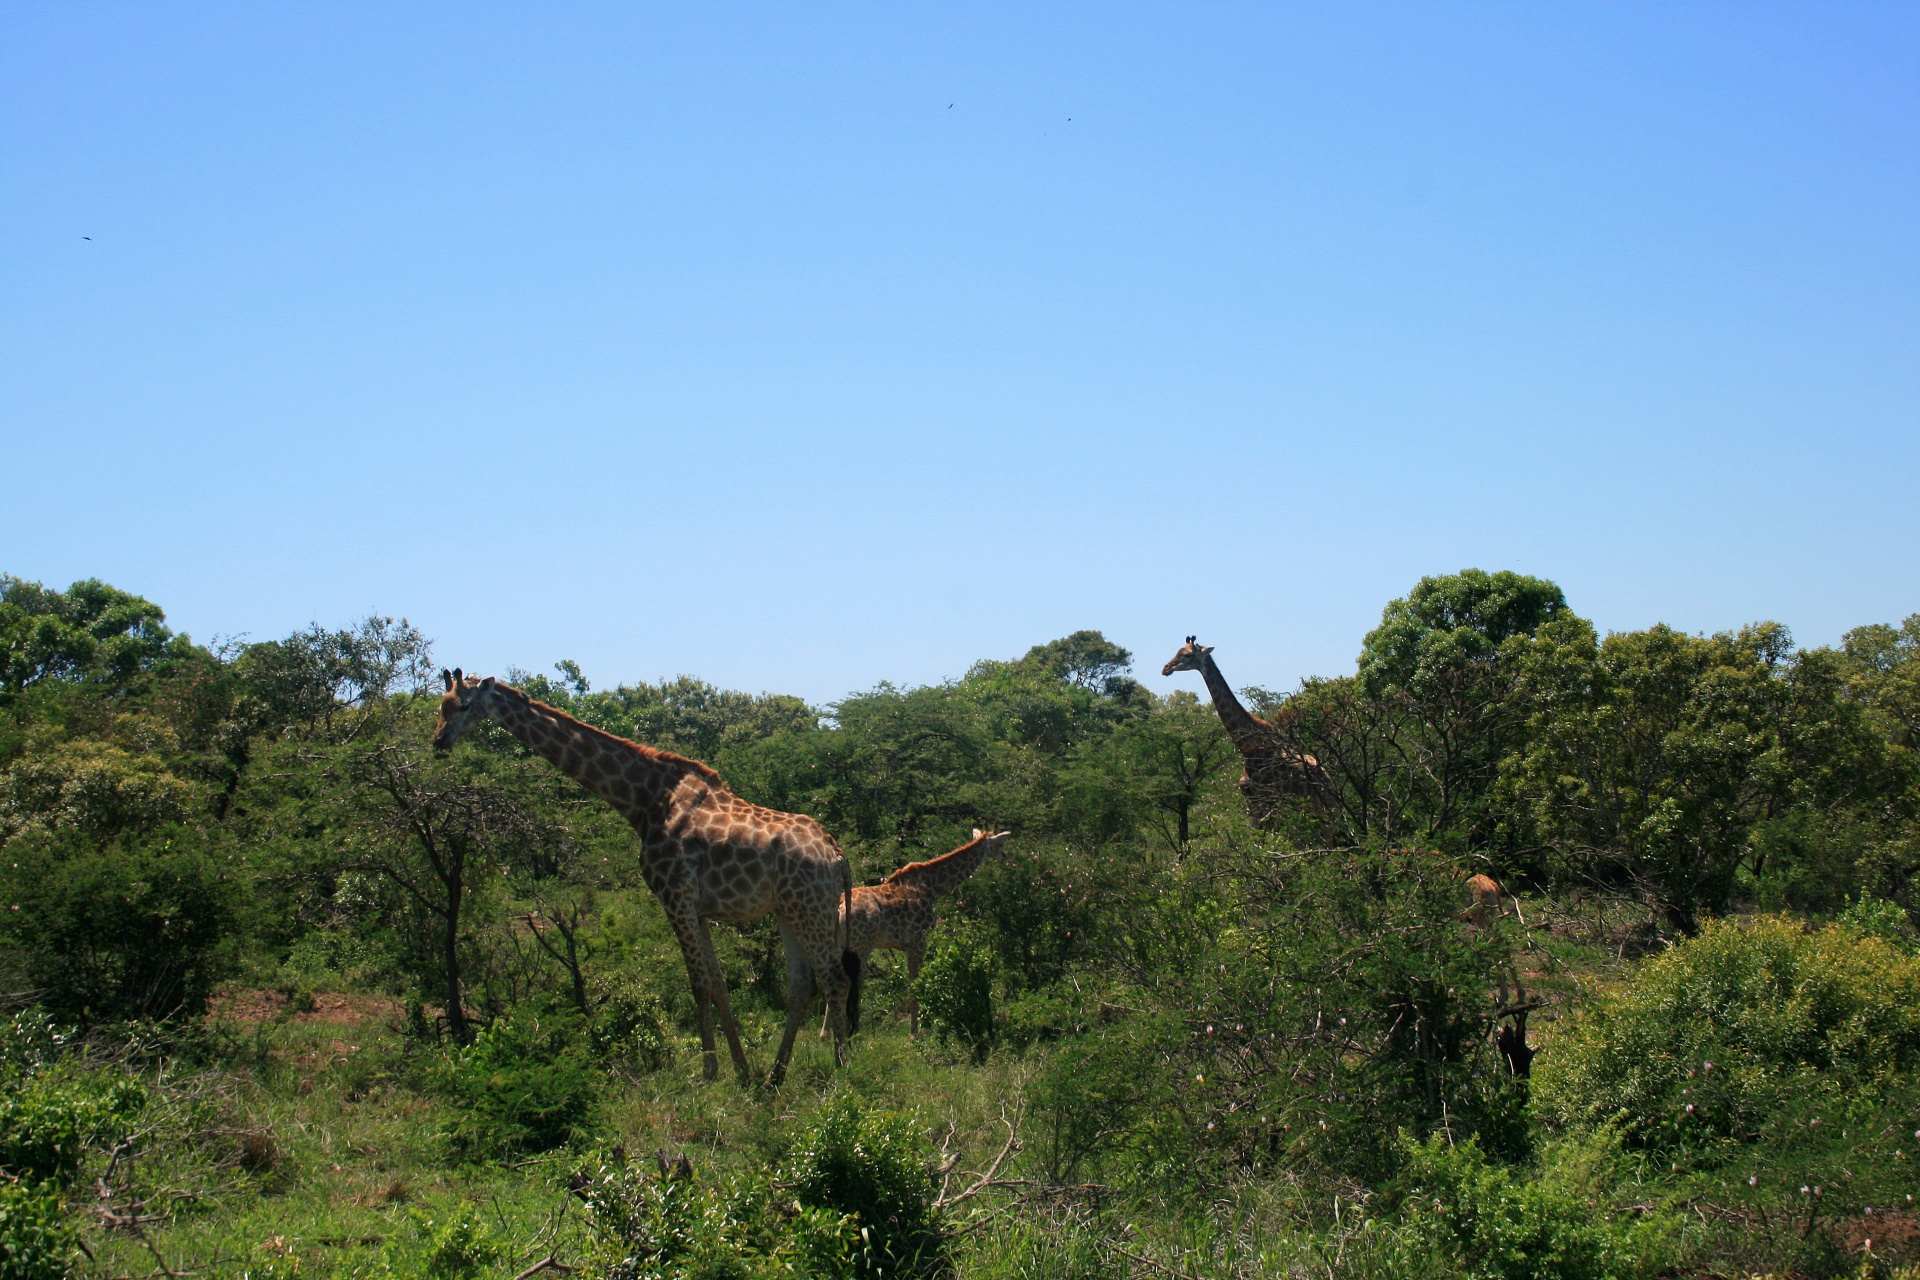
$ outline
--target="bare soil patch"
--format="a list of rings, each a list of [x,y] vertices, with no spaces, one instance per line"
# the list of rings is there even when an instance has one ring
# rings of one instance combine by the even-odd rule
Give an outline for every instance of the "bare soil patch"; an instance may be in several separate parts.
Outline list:
[[[208,1018],[252,1025],[281,1017],[296,1024],[339,1026],[352,1026],[366,1021],[396,1021],[402,1014],[401,1002],[393,998],[339,993],[315,993],[310,1007],[289,1012],[289,999],[284,992],[256,989],[237,989],[220,993],[209,1005]]]

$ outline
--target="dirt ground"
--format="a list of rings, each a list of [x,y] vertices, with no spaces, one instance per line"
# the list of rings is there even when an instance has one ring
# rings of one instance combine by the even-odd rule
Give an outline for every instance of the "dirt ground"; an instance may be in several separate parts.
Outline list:
[[[289,996],[279,991],[252,989],[236,989],[220,993],[209,1005],[208,1019],[252,1025],[283,1017],[297,1024],[350,1026],[369,1021],[397,1021],[403,1014],[401,1002],[392,998],[334,993],[315,993],[310,1008],[289,1011]]]

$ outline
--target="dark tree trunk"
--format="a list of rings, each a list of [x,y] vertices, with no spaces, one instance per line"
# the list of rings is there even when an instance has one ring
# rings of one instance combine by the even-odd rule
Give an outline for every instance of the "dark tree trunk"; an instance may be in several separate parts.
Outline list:
[[[443,957],[447,990],[446,1020],[449,1034],[456,1044],[464,1046],[471,1043],[472,1031],[465,1014],[461,972],[458,955],[458,945],[465,884],[464,871],[464,851],[451,843],[447,851],[447,866],[443,881],[447,894],[447,906],[444,912]]]

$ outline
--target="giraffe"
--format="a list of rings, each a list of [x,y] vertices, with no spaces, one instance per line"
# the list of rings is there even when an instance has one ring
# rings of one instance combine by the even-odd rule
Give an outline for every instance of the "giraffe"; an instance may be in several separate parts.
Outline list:
[[[446,684],[432,741],[435,750],[447,751],[477,720],[492,720],[625,816],[642,840],[642,876],[660,902],[680,943],[699,1012],[705,1079],[717,1076],[713,1013],[718,1014],[736,1072],[744,1085],[751,1075],[706,920],[745,922],[775,913],[788,960],[789,1004],[785,1033],[767,1082],[779,1085],[817,983],[825,994],[837,1065],[844,1065],[849,979],[844,962],[846,907],[852,886],[847,860],[831,836],[813,818],[760,808],[735,796],[708,765],[596,729],[493,678],[466,677],[457,669],[441,673]]]
[[[1464,883],[1472,904],[1456,914],[1456,919],[1484,928],[1496,917],[1506,914],[1502,904],[1502,889],[1498,882],[1483,872],[1464,877]]]
[[[1269,819],[1281,801],[1293,796],[1317,797],[1330,781],[1316,758],[1288,746],[1274,725],[1246,711],[1211,658],[1212,646],[1199,646],[1191,635],[1163,668],[1163,677],[1185,670],[1200,671],[1225,730],[1244,759],[1244,772],[1238,784],[1250,816],[1258,823]]]
[[[848,1006],[851,1029],[858,1030],[862,973],[868,957],[874,949],[894,949],[906,952],[910,982],[917,980],[924,958],[926,939],[937,922],[934,910],[935,900],[967,880],[989,854],[1000,853],[1011,832],[987,834],[975,827],[969,842],[937,858],[905,865],[877,885],[854,887],[847,919],[846,963],[852,983]],[[917,1036],[917,999],[910,984],[908,1005],[911,1035]]]

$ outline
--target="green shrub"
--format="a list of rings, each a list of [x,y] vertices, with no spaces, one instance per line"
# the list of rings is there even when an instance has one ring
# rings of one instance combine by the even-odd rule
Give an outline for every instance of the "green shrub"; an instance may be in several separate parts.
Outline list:
[[[1156,1054],[1157,1044],[1177,1037],[1176,1030],[1141,1013],[1114,1027],[1102,1028],[1100,1034],[1068,1041],[1047,1057],[1029,1085],[1029,1140],[1048,1179],[1060,1183],[1079,1182],[1089,1167],[1097,1169],[1107,1156],[1126,1145],[1157,1090],[1165,1090],[1166,1082],[1156,1073],[1142,1070],[1141,1063]]]
[[[507,1254],[506,1246],[494,1239],[492,1228],[478,1214],[473,1205],[463,1202],[455,1213],[441,1224],[422,1217],[419,1223],[429,1240],[423,1274],[430,1280],[466,1280],[479,1275]]]
[[[853,1218],[833,1210],[800,1204],[760,1179],[748,1178],[720,1188],[698,1181],[689,1165],[663,1167],[657,1176],[618,1159],[603,1162],[590,1174],[575,1175],[587,1205],[588,1225],[598,1239],[599,1271],[608,1280],[721,1280],[726,1277],[799,1277],[803,1280],[844,1280],[852,1275],[859,1231]]]
[[[57,1058],[67,1044],[68,1035],[49,1014],[37,1007],[17,1011],[0,1023],[0,1085],[27,1076]]]
[[[1916,931],[1905,909],[1897,902],[1864,894],[1856,899],[1849,899],[1846,906],[1835,919],[1836,924],[1860,934],[1879,938],[1910,955],[1920,950],[1920,932]]]
[[[566,1142],[586,1119],[598,1094],[595,1074],[582,1055],[576,1020],[557,1012],[544,1017],[529,1013],[499,1021],[480,1031],[471,1047],[449,1050],[436,1066],[433,1081],[458,1113],[447,1134],[456,1153],[469,1158],[547,1150]]]
[[[855,1258],[857,1275],[871,1278],[931,1274],[945,1265],[945,1240],[933,1204],[937,1190],[931,1168],[931,1150],[910,1116],[864,1109],[856,1098],[844,1093],[827,1103],[790,1152],[779,1177],[780,1186],[789,1188],[802,1206],[848,1215],[858,1223],[861,1243]]]
[[[914,988],[920,1014],[943,1040],[956,1040],[972,1050],[977,1059],[991,1047],[995,1028],[993,991],[998,959],[986,941],[963,927],[937,934]]]
[[[50,1188],[0,1181],[0,1280],[61,1280],[68,1275],[67,1262],[73,1253],[78,1237],[62,1217],[58,1195]]]
[[[1404,1157],[1399,1131],[1423,1138],[1445,1128],[1457,1142],[1474,1135],[1490,1158],[1524,1159],[1530,1143],[1525,1084],[1513,1080],[1488,1037],[1502,984],[1514,989],[1506,927],[1463,928],[1458,864],[1428,854],[1354,851],[1218,856],[1203,850],[1190,860],[1194,878],[1143,904],[1129,924],[1131,962],[1156,977],[1053,1057],[1034,1087],[1040,1149],[1054,1176],[1089,1176],[1202,1193],[1259,1171],[1287,1170],[1289,1175],[1384,1182]]]
[[[1856,1095],[1871,1100],[1920,1063],[1920,959],[1904,955],[1883,939],[1840,925],[1809,932],[1788,918],[1764,917],[1748,923],[1709,922],[1700,935],[1643,964],[1623,988],[1571,1022],[1536,1064],[1533,1090],[1544,1115],[1564,1123],[1596,1123],[1621,1117],[1631,1140],[1666,1150],[1704,1152],[1720,1142],[1755,1142],[1777,1119]]]
[[[671,1055],[666,1013],[657,995],[631,979],[622,977],[598,983],[594,992],[597,1002],[586,1032],[594,1058],[605,1065],[643,1074],[661,1069]]]
[[[1674,1259],[1677,1225],[1671,1215],[1611,1211],[1618,1137],[1602,1130],[1551,1152],[1535,1177],[1525,1177],[1510,1166],[1490,1162],[1473,1141],[1452,1146],[1440,1135],[1411,1147],[1401,1174],[1403,1217],[1435,1250],[1435,1272],[1470,1280],[1624,1280],[1657,1274]]]
[[[235,938],[236,888],[202,832],[178,826],[135,841],[97,846],[69,832],[10,843],[8,864],[0,876],[0,897],[9,909],[0,912],[0,942],[12,950],[42,1003],[57,1017],[80,1024],[198,1014],[216,982],[228,971]]]
[[[88,1151],[110,1146],[122,1138],[146,1102],[146,1090],[139,1082],[115,1073],[50,1069],[8,1084],[0,1094],[0,1173],[32,1182],[71,1183]]]

